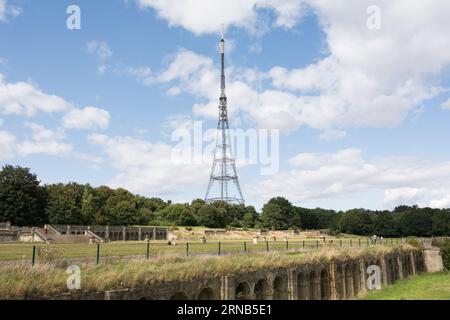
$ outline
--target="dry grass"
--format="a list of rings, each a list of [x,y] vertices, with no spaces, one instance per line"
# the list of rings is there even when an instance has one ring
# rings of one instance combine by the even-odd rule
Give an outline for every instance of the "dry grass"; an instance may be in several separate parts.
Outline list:
[[[360,257],[374,257],[394,251],[399,249],[384,247],[353,249],[325,249],[312,252],[295,252],[254,254],[246,255],[242,254],[218,257],[162,257],[148,262],[144,261],[120,262],[116,264],[86,265],[81,265],[81,292],[88,293],[150,285],[155,283],[176,281],[180,282],[207,277],[217,277],[229,274],[236,274],[267,269],[286,268],[298,266],[305,263],[327,262],[331,259],[345,260]],[[0,266],[0,299],[25,299],[50,297],[67,292],[66,283],[68,275],[63,268],[59,268],[53,265],[38,265],[34,267],[21,265],[12,265],[8,266]],[[404,247],[403,250],[411,250],[413,247]]]

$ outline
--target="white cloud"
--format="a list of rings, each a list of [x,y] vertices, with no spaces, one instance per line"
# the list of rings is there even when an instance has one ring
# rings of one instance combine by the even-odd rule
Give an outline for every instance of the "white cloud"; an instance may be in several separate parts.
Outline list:
[[[442,104],[441,106],[443,109],[450,110],[450,99],[449,99],[443,103]]]
[[[246,191],[250,194],[265,200],[276,195],[282,195],[297,203],[301,203],[318,200],[322,201],[344,197],[349,198],[361,193],[378,192],[384,195],[383,203],[388,209],[401,204],[413,204],[437,206],[441,206],[450,194],[450,162],[432,162],[415,158],[401,157],[387,157],[370,160],[366,160],[359,149],[345,149],[332,154],[300,154],[289,161],[290,169],[280,172],[265,180],[246,186]]]
[[[21,14],[22,12],[22,8],[16,6],[8,5],[6,1],[7,0],[0,0],[0,22],[7,22],[9,17],[10,18],[14,18]]]
[[[416,114],[415,110],[422,108],[425,102],[446,90],[440,86],[442,76],[450,65],[450,38],[448,34],[450,23],[446,13],[450,11],[450,2],[434,0],[428,2],[404,0],[394,1],[384,0],[377,3],[382,9],[382,30],[369,30],[366,26],[366,8],[373,3],[367,0],[351,0],[344,6],[336,6],[334,0],[304,0],[319,18],[321,26],[325,32],[329,55],[325,58],[304,68],[291,70],[276,65],[262,77],[271,79],[271,86],[252,83],[242,75],[242,69],[228,68],[228,93],[231,113],[240,114],[243,118],[252,120],[260,127],[279,128],[285,131],[293,131],[304,125],[323,131],[322,138],[326,139],[343,137],[345,128],[366,126],[373,127],[392,127],[402,123],[407,116]],[[194,114],[216,117],[218,82],[218,69],[210,58],[182,49],[158,79],[162,82],[178,81],[176,93],[182,90],[207,101],[193,105]],[[197,33],[215,31],[214,23],[209,20],[208,7],[194,12],[182,10],[185,3],[197,5],[196,1],[173,2],[169,1],[140,1],[154,8],[174,25],[180,25]],[[255,7],[271,6],[280,12],[297,12],[288,6],[301,7],[301,3],[285,1],[266,1],[262,4],[249,1],[247,10],[239,8],[251,16]],[[214,9],[220,8],[221,2],[214,2]],[[238,17],[232,24],[240,26]],[[197,17],[195,12],[202,13],[205,17]],[[301,11],[293,15],[297,20]],[[180,11],[180,17],[174,13]]]
[[[325,130],[320,136],[321,139],[327,141],[332,141],[344,138],[347,136],[346,132],[341,130],[335,130],[331,129],[329,130]]]
[[[301,0],[213,0],[206,1],[200,0],[136,0],[141,8],[153,8],[161,18],[166,19],[171,26],[180,26],[196,34],[220,32],[222,22],[227,27],[233,26],[245,28],[253,33],[261,33],[261,30],[268,29],[267,25],[261,25],[264,19],[258,19],[260,9],[265,9],[272,10],[275,14],[274,26],[289,28],[294,26],[301,14]]]
[[[32,130],[32,134],[31,139],[22,142],[17,145],[17,150],[19,155],[26,157],[35,154],[41,154],[58,156],[61,155],[69,155],[73,153],[73,148],[70,144],[63,142],[64,136],[63,132],[59,131],[55,131],[48,129],[41,125],[33,123],[27,123],[27,127]]]
[[[400,204],[403,205],[416,205],[421,201],[421,197],[426,193],[423,189],[415,188],[410,188],[406,187],[404,188],[389,189],[384,192],[384,203],[385,207],[392,208]]]
[[[124,74],[127,76],[134,78],[138,83],[142,83],[144,85],[150,85],[154,83],[154,81],[151,70],[148,66],[143,66],[139,67],[129,67],[124,70],[115,71],[119,74]]]
[[[113,54],[112,50],[110,48],[108,43],[104,41],[91,41],[87,42],[87,47],[88,53],[93,54],[94,54],[101,60],[105,60],[111,57]]]
[[[2,161],[11,159],[14,156],[15,152],[15,146],[16,140],[15,136],[8,132],[4,131],[0,131],[0,160],[3,160]]]
[[[72,104],[55,95],[47,94],[43,92],[34,85],[26,82],[7,83],[0,73],[0,114],[7,115],[11,114],[33,116],[40,112],[50,113],[63,111],[72,107]]]
[[[74,109],[70,110],[67,114],[63,116],[62,120],[62,124],[64,128],[71,129],[97,129],[95,128],[103,129],[107,128],[109,124],[110,119],[110,115],[108,111],[94,107],[86,107],[82,109]]]
[[[137,193],[151,195],[157,195],[172,194],[201,185],[208,179],[210,167],[210,163],[200,164],[192,164],[180,163],[171,160],[173,150],[172,146],[162,143],[151,143],[144,140],[128,137],[109,137],[105,135],[96,134],[92,134],[89,138],[90,143],[100,147],[107,155],[111,164],[118,172],[109,184],[114,187],[123,187]]]

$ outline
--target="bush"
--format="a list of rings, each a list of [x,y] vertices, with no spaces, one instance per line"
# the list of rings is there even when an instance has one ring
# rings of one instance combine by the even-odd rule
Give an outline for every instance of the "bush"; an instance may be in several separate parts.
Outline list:
[[[422,246],[422,245],[418,238],[416,237],[410,236],[412,237],[407,237],[405,243],[417,248],[421,248]]]
[[[185,227],[185,230],[190,232],[191,231],[194,229],[191,227]]]
[[[58,247],[54,246],[47,245],[45,246],[41,246],[37,247],[37,261],[40,263],[51,264],[55,264],[60,260],[61,260],[63,256],[62,252]]]
[[[437,242],[437,246],[441,249],[441,251],[444,267],[445,268],[448,270],[450,270],[450,239],[448,238],[444,239]]]

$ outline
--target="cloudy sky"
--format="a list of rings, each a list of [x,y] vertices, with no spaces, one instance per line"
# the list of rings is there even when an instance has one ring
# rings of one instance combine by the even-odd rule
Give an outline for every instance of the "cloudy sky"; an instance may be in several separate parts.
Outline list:
[[[228,88],[230,119],[232,128],[279,130],[279,169],[269,175],[261,173],[262,163],[238,165],[245,201],[258,207],[273,196],[286,196],[296,205],[342,209],[357,207],[391,208],[399,204],[415,204],[437,207],[450,207],[450,25],[448,0],[348,0],[340,2],[335,0],[87,0],[66,1],[0,0],[0,165],[10,164],[30,167],[44,183],[73,181],[126,188],[136,193],[182,202],[204,197],[211,165],[210,161],[174,162],[173,149],[180,142],[173,139],[174,130],[191,130],[200,120],[204,130],[216,127],[219,90],[219,58],[218,43],[222,22],[226,27]],[[74,4],[81,8],[81,30],[67,29],[68,7]]]

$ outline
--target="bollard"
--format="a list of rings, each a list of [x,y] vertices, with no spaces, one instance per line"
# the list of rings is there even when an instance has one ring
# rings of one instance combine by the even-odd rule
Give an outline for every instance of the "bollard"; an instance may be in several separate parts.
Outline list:
[[[100,245],[98,242],[97,246],[96,259],[97,266],[100,262]]]
[[[37,246],[33,245],[32,250],[32,266],[36,265],[35,264],[36,252],[36,247]]]
[[[150,243],[148,240],[147,244],[147,248],[146,255],[147,261],[149,259],[150,255]]]

